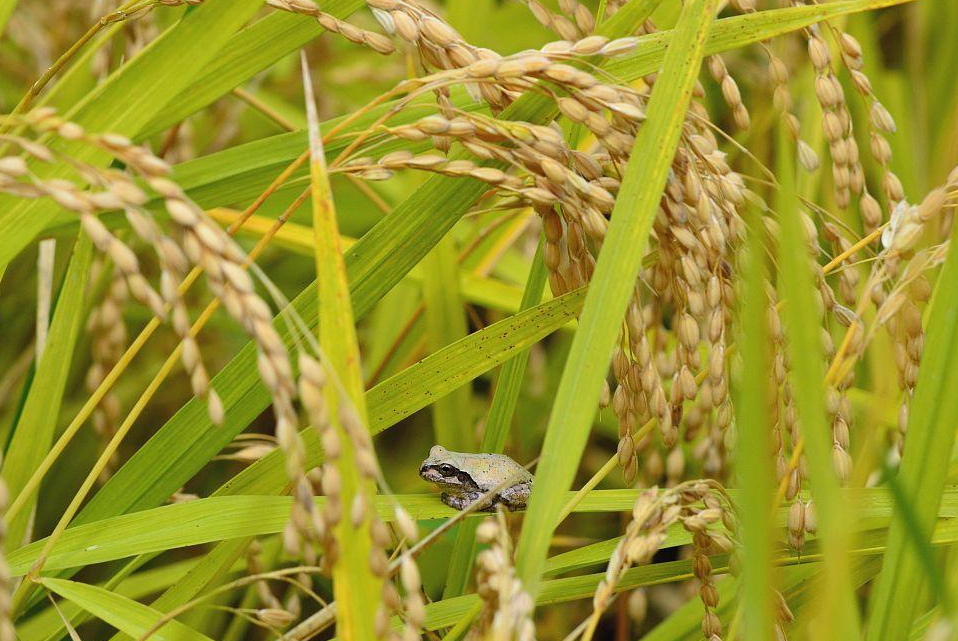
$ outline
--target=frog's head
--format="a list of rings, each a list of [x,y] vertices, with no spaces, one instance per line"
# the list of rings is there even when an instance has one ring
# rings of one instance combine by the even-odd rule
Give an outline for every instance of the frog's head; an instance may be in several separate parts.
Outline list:
[[[420,469],[420,476],[425,480],[435,484],[441,489],[448,492],[453,492],[457,490],[474,490],[477,486],[475,481],[465,469],[469,466],[464,464],[466,457],[459,453],[449,451],[441,446],[437,445],[431,448],[429,455],[422,463]]]

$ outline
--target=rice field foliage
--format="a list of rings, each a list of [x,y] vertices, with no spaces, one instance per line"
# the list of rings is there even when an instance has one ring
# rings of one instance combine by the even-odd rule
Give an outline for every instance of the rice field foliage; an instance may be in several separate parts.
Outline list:
[[[847,0],[769,3],[752,0],[107,0],[0,1],[0,641],[282,639],[505,641],[853,639],[888,641],[958,639],[958,254],[950,251],[958,192],[958,3],[953,0]]]

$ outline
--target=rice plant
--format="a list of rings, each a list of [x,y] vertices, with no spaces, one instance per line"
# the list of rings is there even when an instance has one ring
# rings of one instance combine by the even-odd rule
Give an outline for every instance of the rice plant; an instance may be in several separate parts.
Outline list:
[[[103,0],[0,1],[0,641],[282,639],[505,641],[853,639],[889,641],[958,639],[958,449],[958,256],[949,251],[958,196],[958,2],[951,0],[835,0],[823,3],[696,0]]]

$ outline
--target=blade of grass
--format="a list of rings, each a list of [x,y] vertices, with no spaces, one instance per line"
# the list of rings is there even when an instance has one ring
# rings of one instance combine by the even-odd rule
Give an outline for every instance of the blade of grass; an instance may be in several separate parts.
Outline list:
[[[129,598],[96,586],[61,579],[41,578],[40,583],[49,590],[74,603],[111,625],[136,638],[144,634],[158,621],[163,617],[162,613],[141,604]],[[212,641],[210,638],[174,619],[164,624],[163,632],[154,637],[172,641]]]
[[[158,553],[136,556],[122,563],[117,571],[105,582],[96,584],[110,591],[115,591],[135,599],[121,587],[131,576],[148,563],[156,558]],[[45,636],[54,636],[49,641],[59,641],[58,631],[65,626],[62,618],[67,618],[70,624],[76,627],[94,616],[79,608],[71,607],[62,610],[71,609],[75,610],[73,616],[68,615],[64,617],[58,612],[55,623],[55,627],[53,631],[48,630]],[[22,627],[18,625],[18,633]]]
[[[859,639],[861,630],[849,573],[847,552],[849,547],[848,530],[850,514],[841,497],[838,479],[833,468],[830,426],[826,423],[823,354],[820,333],[821,311],[816,303],[813,279],[795,184],[794,150],[784,128],[779,128],[776,175],[779,181],[777,206],[781,232],[779,236],[779,276],[782,299],[787,300],[782,313],[790,359],[792,391],[805,442],[807,467],[818,521],[818,530],[823,541],[826,560],[824,590],[821,594],[821,611],[817,628],[821,639]]]
[[[96,482],[105,469],[120,444],[132,428],[140,414],[156,393],[180,359],[183,344],[181,342],[168,356],[106,444],[72,498],[60,515],[35,565],[31,571],[31,577],[40,576],[47,554],[53,547],[57,539],[73,522]],[[19,611],[35,597],[36,581],[22,581],[14,595],[13,605],[14,611]],[[15,503],[11,505],[10,513],[14,513],[14,508],[25,504],[24,497],[33,498],[28,489],[37,487],[34,482],[39,483],[42,475],[33,474]],[[214,300],[190,329],[195,334],[197,330],[215,310],[218,300]],[[61,437],[50,452],[61,453],[66,444]],[[49,454],[41,461],[41,470],[51,460]]]
[[[950,251],[939,276],[928,316],[926,339],[918,380],[910,407],[907,441],[898,473],[898,482],[902,495],[911,502],[914,524],[910,529],[905,515],[898,513],[891,527],[883,567],[869,603],[867,641],[893,641],[907,639],[916,611],[917,599],[901,597],[919,593],[925,583],[919,552],[913,543],[915,537],[926,538],[933,522],[929,516],[938,506],[944,485],[958,421],[958,369],[954,366],[958,359],[958,298],[946,294],[958,281],[958,252]],[[951,249],[958,245],[958,227],[954,227],[951,236]]]
[[[626,571],[616,586],[616,592],[646,585],[656,585],[686,580],[692,577],[691,562],[687,560],[681,560],[633,568]],[[539,594],[536,598],[536,605],[547,605],[568,602],[583,599],[591,599],[604,573],[593,574],[543,581]],[[426,629],[435,630],[453,625],[466,616],[478,601],[477,594],[470,594],[429,604],[426,609],[427,613]],[[696,625],[702,624],[700,615]],[[398,626],[394,620],[394,629]]]
[[[259,196],[275,178],[284,169],[307,148],[306,130],[273,135],[229,148],[178,164],[173,169],[173,178],[197,203],[206,208],[251,201]],[[323,145],[330,161],[353,141],[349,134],[363,131],[396,105],[395,101],[373,107],[361,115],[348,114],[331,118],[322,123],[323,130],[331,130],[339,126],[348,118],[352,118],[335,138]],[[422,116],[423,110],[430,105],[431,95],[412,100],[409,107],[392,116],[389,123],[396,125],[410,122]],[[49,234],[71,232],[77,226],[76,217],[67,212],[58,212],[45,227],[43,233]],[[383,153],[405,149],[418,154],[431,148],[425,142],[411,143],[400,140],[388,140],[376,149]],[[280,190],[303,191],[309,179],[308,167],[300,166]],[[480,111],[482,107],[454,88],[451,93],[455,104],[464,111]],[[122,227],[128,224],[120,211],[100,215],[104,223],[110,228]],[[161,220],[167,214],[160,199],[154,199],[147,204]]]
[[[58,296],[46,345],[9,444],[5,453],[2,474],[8,492],[15,497],[19,493],[49,448],[53,438],[83,316],[84,297],[93,256],[93,246],[88,236],[81,233],[77,241]],[[35,495],[15,517],[7,521],[7,549],[18,548],[28,531],[36,501]]]
[[[343,506],[353,506],[355,499],[360,498],[369,506],[375,491],[374,481],[363,476],[356,461],[358,446],[342,424],[340,406],[347,402],[363,424],[368,424],[360,356],[334,204],[326,167],[319,121],[307,59],[304,51],[301,58],[309,137],[311,186],[319,323],[318,337],[326,367],[334,372],[338,381],[325,385],[323,392],[330,422],[339,434],[342,450],[335,462],[341,481],[341,500]],[[375,618],[381,603],[382,579],[373,573],[370,561],[372,548],[369,521],[366,517],[356,524],[353,518],[343,518],[333,529],[340,555],[333,565],[332,574],[335,599],[337,603],[337,633],[348,641],[362,641],[375,638]]]
[[[76,526],[66,530],[53,545],[44,567],[49,570],[86,566],[136,555],[224,540],[281,533],[288,518],[292,499],[287,496],[219,496],[172,504]],[[395,495],[395,500],[416,520],[449,518],[458,512],[440,502],[436,494]],[[636,490],[603,490],[594,492],[575,509],[584,513],[629,510],[636,499]],[[46,542],[44,538],[7,555],[12,576],[22,576],[37,559]],[[383,521],[392,521],[395,517],[394,498],[378,495],[372,503]],[[325,499],[319,496],[315,502],[322,508]]]
[[[667,53],[647,108],[648,118],[640,130],[624,175],[610,224],[587,295],[577,332],[565,366],[548,425],[533,486],[548,490],[533,492],[518,544],[517,571],[527,591],[535,598],[553,529],[562,507],[562,492],[570,487],[589,433],[612,352],[642,259],[652,224],[680,136],[685,114],[700,66],[703,45],[714,16],[715,0],[695,0],[685,6],[674,40]]]
[[[224,56],[203,70],[203,74],[184,90],[170,108],[157,115],[143,130],[147,136],[168,127],[215,100],[268,66],[322,33],[322,29],[312,20],[284,13],[276,13],[258,21],[232,38],[227,45]],[[779,24],[778,28],[790,31],[798,28],[782,18],[807,14],[803,27],[840,12],[860,11],[910,0],[854,0],[853,2],[831,3],[822,7],[801,7],[805,11],[797,12],[792,8],[781,10],[789,13],[759,12],[774,14],[760,20],[763,26]],[[644,13],[650,1],[628,3],[609,19],[600,25],[598,32],[608,36],[612,32],[606,29],[632,21]],[[334,0],[323,4],[323,11],[344,19],[363,5],[359,0]],[[759,23],[754,16],[737,16],[731,19],[730,33],[747,33],[742,24]],[[632,79],[643,75],[646,71],[634,75]],[[766,36],[749,41],[757,42]]]
[[[550,577],[599,565],[607,565],[612,553],[622,540],[622,536],[585,546],[551,556],[547,559],[543,576]],[[658,549],[663,550],[689,544],[691,540],[691,535],[679,525],[669,528],[667,536]]]
[[[423,262],[423,301],[425,305],[425,321],[430,352],[434,353],[468,335],[468,331],[459,284],[459,266],[455,241],[451,234],[440,240]],[[432,404],[432,414],[435,443],[442,445],[453,451],[472,451],[476,448],[473,436],[471,389],[467,386],[460,386]]]
[[[910,537],[912,547],[920,563],[922,572],[926,576],[935,601],[946,616],[953,616],[954,608],[949,590],[943,577],[930,542],[932,536],[931,531],[926,531],[918,522],[911,501],[905,496],[891,467],[886,463],[884,472],[885,484],[894,500],[896,512],[905,525],[905,531]]]
[[[768,303],[764,287],[766,276],[763,242],[757,230],[762,228],[759,216],[751,209],[746,213],[749,217],[747,255],[744,261],[744,291],[739,312],[740,335],[737,341],[742,358],[742,371],[747,373],[739,383],[738,396],[734,405],[736,412],[737,446],[734,454],[738,483],[743,492],[739,509],[743,547],[743,578],[744,590],[742,606],[745,623],[744,639],[756,641],[773,638],[772,619],[772,508],[771,501],[774,473],[771,456],[771,429],[768,412],[770,394],[768,378],[750,374],[769,371],[770,359],[766,320]]]
[[[148,554],[218,541],[264,536],[281,533],[288,519],[292,499],[287,496],[250,495],[221,495],[180,503],[176,503],[71,527],[54,543],[45,566],[48,571],[82,567],[142,554]],[[894,512],[894,501],[885,488],[844,490],[850,501],[871,518],[873,528],[887,528]],[[638,490],[616,489],[612,490],[592,490],[574,509],[576,514],[591,513],[625,512],[632,509]],[[444,519],[455,515],[456,511],[441,503],[436,494],[402,494],[394,498],[415,520]],[[936,545],[953,539],[958,528],[958,487],[947,490],[944,504],[938,515],[938,529],[947,526],[953,529],[936,535]],[[34,542],[7,555],[11,576],[21,576],[29,570],[46,543],[46,539]],[[553,574],[574,568],[585,562],[595,562],[595,549],[576,555],[567,555],[563,562],[549,562],[548,569]],[[373,503],[383,521],[391,521],[396,517],[393,497],[378,495]],[[783,507],[776,512],[776,526],[784,525],[788,509]],[[559,494],[563,502],[571,499],[575,493],[570,491]],[[728,490],[733,499],[739,500],[740,491]],[[234,560],[224,561],[224,568],[232,567]],[[321,508],[324,504],[324,499],[320,497],[315,500]],[[677,533],[669,539],[679,541]]]
[[[253,539],[249,537],[241,537],[220,542],[200,560],[194,563],[189,572],[181,579],[170,586],[149,605],[153,608],[162,612],[168,612],[198,596],[202,591],[210,589],[226,578],[242,557]],[[121,641],[131,638],[119,631],[110,641]],[[141,554],[135,560],[150,558],[151,554]]]
[[[915,619],[909,637],[909,641],[921,641],[926,638],[926,633],[931,625],[948,626],[944,629],[951,631],[953,637],[948,641],[953,641],[955,634],[955,618],[953,613],[949,616],[942,604],[939,604]],[[949,595],[953,595],[958,588],[958,546],[953,545],[944,553],[942,566],[935,570],[940,574],[945,574],[943,579],[946,583],[944,589]],[[952,609],[954,604],[949,604]]]
[[[521,390],[529,354],[527,349],[510,358],[503,366],[487,417],[480,452],[502,453]],[[444,600],[464,593],[472,572],[473,560],[475,556],[475,533],[476,525],[474,521],[466,521],[460,525],[449,563],[443,595]],[[520,310],[529,310],[541,297],[548,275],[542,258],[543,244],[541,235],[520,305]]]
[[[134,573],[118,582],[112,590],[118,594],[136,600],[144,598],[181,580],[196,562],[191,558]],[[22,641],[43,641],[63,627],[62,618],[52,608],[48,608],[25,620],[17,622],[17,632]],[[60,607],[65,617],[75,626],[87,619],[90,615],[76,605],[69,603]],[[108,585],[99,586],[110,590]]]
[[[843,492],[847,498],[847,502],[856,506],[856,513],[859,517],[855,522],[856,529],[862,531],[887,529],[896,503],[889,491],[876,492],[870,488],[845,488]],[[598,564],[605,564],[622,537],[615,538],[582,547],[550,557],[546,563],[544,575],[551,576],[562,572],[571,571]],[[953,489],[948,489],[943,498],[943,502],[938,515],[939,519],[948,519],[953,514],[958,514],[958,493]],[[675,526],[669,530],[667,538],[663,544],[663,548],[686,544],[691,538],[689,533],[680,526]],[[783,529],[787,526],[788,507],[777,508],[772,523],[772,528]],[[729,493],[737,504],[744,504],[747,489],[730,489]],[[809,534],[809,545],[815,545],[816,539]]]

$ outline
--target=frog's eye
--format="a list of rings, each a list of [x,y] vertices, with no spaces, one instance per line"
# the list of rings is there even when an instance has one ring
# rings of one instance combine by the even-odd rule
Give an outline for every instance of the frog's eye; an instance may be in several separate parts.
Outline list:
[[[445,477],[456,476],[456,469],[452,466],[448,464],[443,464],[438,467],[439,472]]]

